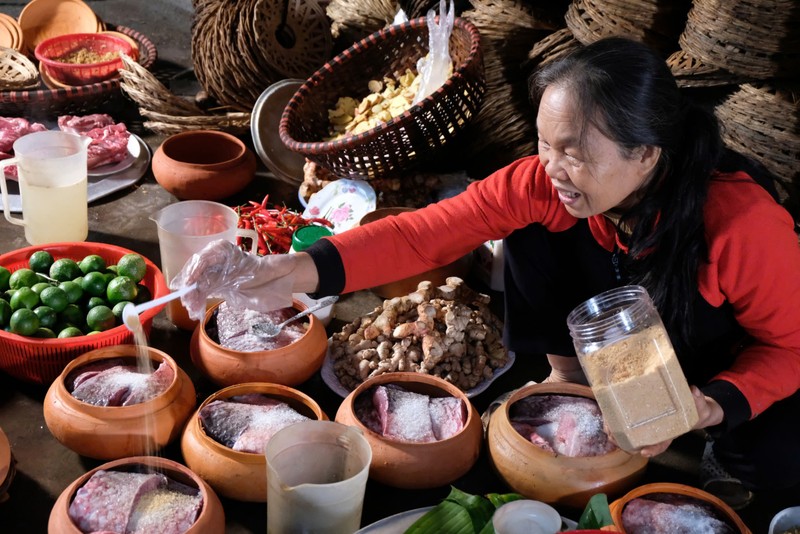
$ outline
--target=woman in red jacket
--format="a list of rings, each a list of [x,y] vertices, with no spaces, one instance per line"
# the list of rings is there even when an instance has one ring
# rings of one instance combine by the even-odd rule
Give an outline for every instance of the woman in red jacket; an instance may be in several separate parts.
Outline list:
[[[684,98],[664,61],[643,44],[615,37],[591,44],[539,71],[532,86],[538,99],[538,155],[522,159],[469,186],[464,193],[416,211],[351,230],[317,243],[304,254],[249,259],[231,244],[216,243],[187,264],[181,281],[199,283],[199,289],[185,297],[184,304],[200,315],[209,292],[254,308],[264,307],[264,291],[282,292],[288,298],[289,290],[334,294],[372,287],[454,261],[488,240],[505,239],[505,344],[519,356],[546,354],[552,369],[548,380],[584,381],[566,325],[566,316],[577,304],[609,288],[634,283],[645,286],[659,309],[693,390],[702,428],[715,438],[703,457],[708,490],[727,495],[732,506],[747,504],[751,489],[788,487],[800,483],[800,428],[794,418],[800,407],[800,251],[791,216],[748,173],[728,168],[715,115]],[[666,450],[669,442],[642,449],[648,457]]]

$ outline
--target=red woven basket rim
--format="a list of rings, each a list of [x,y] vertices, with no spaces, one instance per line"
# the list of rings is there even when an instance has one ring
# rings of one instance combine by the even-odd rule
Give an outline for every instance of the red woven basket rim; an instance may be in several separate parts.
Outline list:
[[[300,142],[293,139],[288,132],[288,125],[291,115],[295,109],[309,94],[312,87],[328,73],[332,71],[332,64],[348,61],[355,61],[360,53],[370,45],[397,33],[426,26],[426,17],[420,17],[400,24],[386,27],[360,40],[318,69],[295,93],[282,113],[279,128],[279,134],[282,141],[289,149],[297,152],[313,154],[325,154],[333,148],[347,148],[357,146],[381,135],[381,133],[398,123],[407,120],[420,110],[426,110],[435,106],[437,97],[446,92],[456,78],[463,78],[468,67],[480,52],[480,35],[476,26],[467,20],[459,17],[454,18],[454,25],[466,30],[470,37],[470,51],[464,62],[454,68],[452,76],[440,87],[421,101],[411,107],[403,113],[364,132],[332,141],[308,142]]]
[[[34,252],[38,250],[48,250],[84,247],[95,251],[99,248],[117,253],[121,256],[128,253],[139,253],[113,244],[86,242],[62,242],[60,243],[49,243],[45,245],[34,245],[14,250],[0,255],[0,266],[13,261],[19,261],[23,258],[27,258]],[[11,343],[23,343],[30,346],[45,347],[58,347],[67,348],[79,340],[83,344],[87,335],[71,338],[36,338],[12,333],[0,329],[0,337]],[[160,269],[151,260],[140,254],[144,259],[148,271],[152,271],[154,280],[152,294],[154,299],[167,294],[169,290],[164,276]],[[118,325],[108,330],[92,335],[94,339],[100,340],[118,335],[121,329],[127,329],[126,325]],[[144,311],[140,317],[142,323],[151,320],[166,306],[162,305]]]
[[[0,91],[0,104],[5,103],[21,104],[42,102],[82,100],[88,97],[117,91],[120,87],[121,78],[117,78],[91,84],[67,88],[45,89],[39,89],[27,91]],[[116,26],[112,24],[106,24],[109,30],[116,31],[132,38],[139,44],[139,62],[143,67],[148,68],[157,60],[157,49],[151,40],[136,30],[123,26]]]
[[[79,33],[77,34],[69,34],[57,36],[45,40],[39,43],[34,50],[34,54],[37,59],[47,66],[69,67],[82,68],[97,68],[111,65],[121,60],[116,57],[105,61],[87,64],[74,63],[67,63],[45,56],[43,51],[52,43],[69,38],[75,39],[76,38],[97,39],[104,41],[109,41],[120,44],[124,48],[124,52],[130,56],[133,51],[133,47],[128,41],[110,34],[94,33]]]

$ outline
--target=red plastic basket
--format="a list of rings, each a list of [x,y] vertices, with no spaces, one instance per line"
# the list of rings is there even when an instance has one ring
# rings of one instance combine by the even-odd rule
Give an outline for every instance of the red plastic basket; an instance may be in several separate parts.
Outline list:
[[[81,33],[61,35],[44,40],[36,46],[34,53],[36,57],[46,68],[49,75],[57,81],[69,85],[84,85],[100,82],[117,76],[119,69],[123,68],[123,64],[119,54],[123,53],[129,56],[133,56],[133,46],[127,41],[109,34],[97,33]],[[105,61],[93,63],[72,63],[60,61],[65,56],[83,49],[97,54],[118,53],[117,57]]]
[[[121,325],[96,334],[58,339],[43,339],[28,337],[0,330],[0,370],[18,379],[39,384],[48,384],[54,380],[71,360],[83,353],[101,347],[129,343],[133,343],[133,334],[126,326]],[[45,250],[51,253],[55,259],[64,258],[71,258],[77,261],[90,254],[98,254],[109,264],[115,264],[124,255],[134,251],[110,244],[87,242],[78,243],[58,243],[39,246],[31,246],[0,255],[0,265],[12,271],[28,266],[28,260],[32,253],[38,250]],[[166,294],[169,290],[164,276],[158,267],[148,259],[144,257],[147,268],[145,278],[140,282],[151,291],[154,299]],[[163,305],[145,311],[139,316],[145,331],[149,335],[154,317],[164,307]]]

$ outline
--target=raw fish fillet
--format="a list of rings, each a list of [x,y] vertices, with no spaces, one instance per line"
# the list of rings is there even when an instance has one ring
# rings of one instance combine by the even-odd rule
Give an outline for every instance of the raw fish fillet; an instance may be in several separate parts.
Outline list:
[[[398,440],[414,442],[432,442],[436,440],[433,430],[429,409],[430,400],[428,396],[410,392],[398,387],[384,386],[377,386],[373,394],[373,399],[381,424],[382,435]]]
[[[84,366],[77,371],[74,378],[67,380],[67,386],[71,382],[74,386],[71,392],[72,396],[84,402],[99,406],[128,406],[149,400],[161,394],[167,389],[174,379],[174,370],[165,362],[161,362],[157,369],[152,373],[143,373],[138,371],[134,365],[124,365],[120,359],[115,365],[100,364]]]
[[[463,429],[466,418],[466,410],[462,400],[455,397],[436,397],[430,399],[429,409],[433,432],[437,440],[442,440],[447,439],[457,434]]]
[[[625,507],[622,514],[622,520],[625,531],[629,534],[735,534],[736,530],[721,518],[715,509],[701,500],[675,494],[653,494],[646,497],[637,498],[630,501]]]
[[[202,497],[198,492],[190,493],[183,493],[170,488],[160,488],[142,495],[128,522],[126,533],[135,534],[181,534],[187,531],[195,522],[202,506]]]

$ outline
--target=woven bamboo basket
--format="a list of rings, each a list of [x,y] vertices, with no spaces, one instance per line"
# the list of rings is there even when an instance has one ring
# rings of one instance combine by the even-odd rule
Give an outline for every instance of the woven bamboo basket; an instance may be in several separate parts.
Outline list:
[[[39,72],[35,65],[22,53],[12,48],[0,47],[0,90],[19,90],[32,88],[37,86],[39,82]]]
[[[766,83],[743,84],[716,107],[715,112],[723,127],[723,139],[732,148],[755,159],[792,189],[800,186],[800,86],[780,88]]]
[[[366,96],[368,81],[410,69],[416,72],[416,62],[428,53],[428,27],[423,17],[383,29],[358,42],[334,58],[311,76],[293,96],[283,113],[279,128],[281,140],[289,148],[341,177],[372,179],[395,175],[423,161],[454,140],[469,124],[480,108],[485,92],[485,84],[480,39],[477,29],[465,19],[456,17],[448,46],[453,63],[453,74],[440,88],[402,114],[365,132],[329,142],[321,141],[329,134],[328,110],[335,108],[336,101],[343,96],[350,96],[359,100]]]
[[[666,61],[675,78],[679,87],[706,87],[736,85],[753,81],[752,77],[737,75],[715,66],[703,62],[682,49],[672,53]]]
[[[326,9],[326,13],[331,22],[331,35],[343,43],[349,44],[360,40],[392,23],[397,11],[397,3],[393,0],[331,0]],[[407,17],[412,18],[407,11]]]
[[[541,65],[561,58],[582,46],[569,28],[563,28],[554,32],[537,42],[528,54],[528,58],[536,65]]]
[[[753,79],[761,79],[796,75],[800,68],[800,13],[795,0],[738,0],[727,2],[720,2],[716,0],[694,0],[684,29],[679,40],[682,49],[702,61],[735,74]]]

